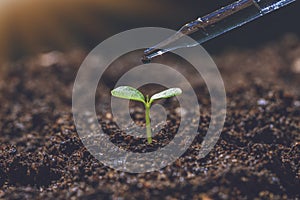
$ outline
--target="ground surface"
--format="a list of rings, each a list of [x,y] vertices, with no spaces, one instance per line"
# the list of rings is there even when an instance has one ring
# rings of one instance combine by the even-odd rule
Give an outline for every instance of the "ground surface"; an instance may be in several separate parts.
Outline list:
[[[256,198],[289,199],[300,198],[299,190],[300,186],[300,98],[299,94],[300,72],[300,41],[296,36],[288,35],[279,41],[267,44],[252,50],[231,49],[214,57],[224,79],[227,93],[227,117],[221,137],[213,150],[204,159],[198,159],[197,154],[202,142],[201,134],[194,140],[192,145],[185,154],[174,163],[156,172],[140,174],[130,174],[116,171],[104,166],[91,156],[82,144],[76,132],[71,111],[71,98],[73,83],[78,67],[84,55],[77,50],[68,54],[50,54],[2,67],[0,77],[0,187],[0,199],[67,199],[106,199],[122,197],[126,199],[160,199],[164,197],[168,199],[227,199]],[[209,112],[201,114],[200,131],[209,123]],[[198,98],[205,103],[205,93]]]

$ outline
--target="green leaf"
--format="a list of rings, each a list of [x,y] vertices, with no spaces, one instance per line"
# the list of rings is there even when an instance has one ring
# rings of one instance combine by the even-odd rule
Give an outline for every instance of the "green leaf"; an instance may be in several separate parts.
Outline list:
[[[155,100],[159,99],[172,97],[175,96],[182,94],[182,90],[179,88],[171,88],[169,89],[168,89],[153,95],[150,100],[150,104],[151,103]]]
[[[128,86],[120,86],[111,91],[112,96],[119,97],[117,98],[122,98],[132,100],[139,101],[145,103],[145,99],[142,93],[136,89],[132,87]]]

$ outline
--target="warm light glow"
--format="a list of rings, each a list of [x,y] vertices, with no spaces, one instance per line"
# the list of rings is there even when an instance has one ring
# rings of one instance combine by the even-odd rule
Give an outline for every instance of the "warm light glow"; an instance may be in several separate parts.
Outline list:
[[[124,1],[114,0],[44,0],[0,0],[0,63],[3,58],[18,59],[28,55],[34,55],[43,52],[53,50],[58,50],[62,51],[68,49],[85,46],[87,41],[94,39],[104,39],[120,31],[120,27],[133,22],[142,21],[146,18],[150,18],[154,20],[161,17],[157,15],[151,15],[151,10],[149,6],[157,11],[164,8],[164,4],[159,1],[149,1],[131,0],[130,3]],[[135,16],[139,16],[138,20]]]

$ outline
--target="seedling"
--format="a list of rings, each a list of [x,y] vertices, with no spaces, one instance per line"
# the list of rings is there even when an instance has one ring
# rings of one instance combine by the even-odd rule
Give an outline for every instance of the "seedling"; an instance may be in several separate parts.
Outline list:
[[[147,94],[145,99],[145,97],[140,91],[132,87],[128,86],[120,86],[111,91],[112,96],[114,96],[120,98],[132,100],[141,102],[145,105],[145,109],[146,131],[148,144],[149,143],[150,145],[152,142],[152,137],[150,121],[150,108],[153,101],[160,99],[164,99],[179,95],[183,92],[180,88],[171,88],[158,93],[153,95],[150,99],[148,95]]]

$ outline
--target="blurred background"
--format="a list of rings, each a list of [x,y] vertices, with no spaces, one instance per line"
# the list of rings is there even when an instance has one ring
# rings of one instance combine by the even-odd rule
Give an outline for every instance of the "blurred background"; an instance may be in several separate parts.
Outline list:
[[[88,52],[105,39],[119,32],[134,28],[151,26],[177,29],[187,22],[228,4],[234,1],[219,1],[215,0],[209,1],[200,0],[196,1],[190,0],[183,1],[175,0],[154,0],[148,1],[132,0],[128,1],[124,0],[38,0],[0,0],[0,62],[8,62],[15,61],[38,54],[53,51],[65,52],[74,49],[80,49]],[[300,31],[300,27],[298,21],[300,19],[299,2],[295,3],[255,21],[247,25],[237,29],[204,44],[204,47],[212,54],[217,54],[225,51],[229,48],[251,48],[257,46],[262,46],[268,42],[278,40],[288,34],[298,38]]]

